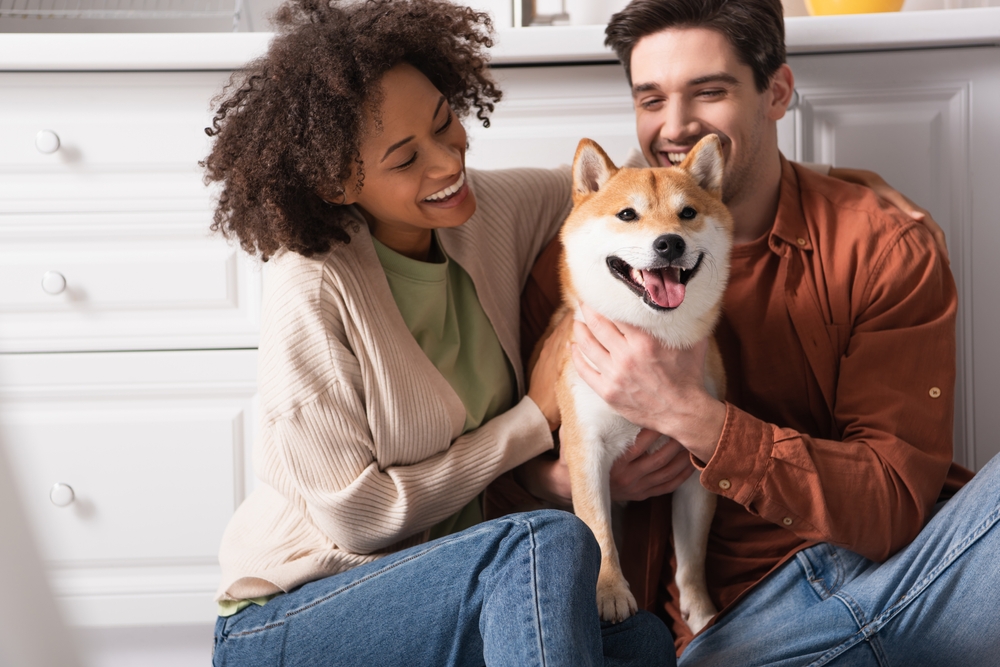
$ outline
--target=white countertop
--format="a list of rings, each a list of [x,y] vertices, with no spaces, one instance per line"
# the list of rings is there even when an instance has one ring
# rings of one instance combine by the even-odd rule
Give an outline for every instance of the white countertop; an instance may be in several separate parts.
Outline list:
[[[104,34],[0,33],[0,70],[150,70],[233,69],[265,51],[271,33],[130,33]],[[786,17],[786,43],[789,54],[828,53],[965,46],[1000,46],[1000,7],[817,17]],[[498,30],[492,61],[496,65],[573,62],[614,62],[614,55],[603,46],[604,26],[510,28]]]

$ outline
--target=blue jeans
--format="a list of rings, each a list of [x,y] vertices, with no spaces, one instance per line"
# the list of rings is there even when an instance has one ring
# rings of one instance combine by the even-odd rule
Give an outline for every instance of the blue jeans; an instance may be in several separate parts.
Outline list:
[[[679,660],[680,667],[736,666],[925,667],[988,667],[1000,665],[1000,529],[1000,455],[987,464],[956,496],[942,506],[912,544],[881,565],[847,550],[824,544],[807,549],[775,571],[714,625],[692,641]]]
[[[231,617],[217,619],[213,666],[242,667],[289,665],[400,667],[459,665],[547,666],[552,667],[675,665],[672,637],[664,624],[645,611],[620,624],[601,626],[596,607],[596,581],[600,563],[600,552],[590,530],[573,515],[553,510],[508,516],[397,553],[337,575],[309,583],[260,607],[253,605]]]

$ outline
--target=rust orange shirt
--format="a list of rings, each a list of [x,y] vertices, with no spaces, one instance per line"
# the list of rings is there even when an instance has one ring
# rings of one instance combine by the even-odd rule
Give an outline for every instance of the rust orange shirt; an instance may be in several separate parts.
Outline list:
[[[837,544],[880,562],[911,542],[925,523],[935,502],[954,493],[971,474],[952,464],[956,293],[950,270],[926,229],[898,212],[885,210],[869,190],[815,173],[783,160],[779,210],[772,230],[760,240],[734,248],[732,274],[717,335],[727,374],[727,420],[714,457],[702,469],[702,484],[720,496],[710,539],[707,569],[710,589],[720,610],[731,605],[758,580],[803,548],[822,541]],[[691,638],[676,606],[672,584],[661,598],[681,650]],[[661,581],[672,579],[668,568]]]

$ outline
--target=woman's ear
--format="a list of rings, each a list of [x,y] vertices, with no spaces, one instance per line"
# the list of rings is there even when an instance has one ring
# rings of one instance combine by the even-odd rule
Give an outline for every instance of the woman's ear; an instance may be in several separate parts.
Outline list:
[[[317,188],[317,195],[328,204],[333,205],[340,206],[352,204],[356,201],[354,197],[349,197],[347,193],[343,187],[339,185],[330,185]]]

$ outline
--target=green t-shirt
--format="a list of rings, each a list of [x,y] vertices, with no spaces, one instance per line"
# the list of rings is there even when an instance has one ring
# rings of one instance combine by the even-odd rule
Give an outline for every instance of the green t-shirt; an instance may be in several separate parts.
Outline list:
[[[446,256],[437,242],[435,233],[428,261],[419,261],[397,253],[373,238],[374,245],[395,301],[408,328],[421,348],[457,393],[466,408],[465,432],[475,429],[493,417],[509,409],[513,403],[515,391],[513,372],[494,330],[481,305],[472,280],[464,269]],[[482,521],[481,499],[477,497],[456,514],[431,528],[430,538],[434,539],[468,528]]]
[[[373,238],[375,248],[397,306],[408,328],[423,351],[460,397],[467,410],[463,433],[472,430],[514,405],[516,382],[512,368],[482,307],[470,276],[455,262],[448,258],[438,244],[435,233],[428,262],[418,261],[399,254]],[[477,524],[483,520],[481,497],[476,497],[458,512],[431,528],[430,539],[446,536]],[[263,605],[274,596],[219,603],[219,616],[231,616],[251,604]]]

